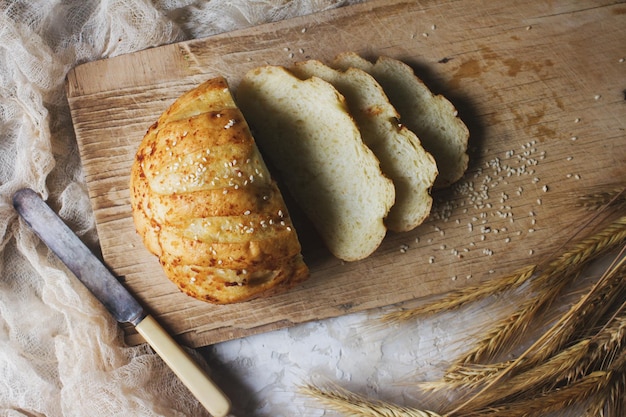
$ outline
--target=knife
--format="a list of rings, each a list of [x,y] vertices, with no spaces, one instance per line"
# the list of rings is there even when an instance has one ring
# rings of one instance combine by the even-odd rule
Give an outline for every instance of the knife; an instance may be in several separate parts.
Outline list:
[[[139,303],[109,270],[72,231],[43,200],[33,189],[24,188],[16,192],[13,197],[13,204],[18,213],[40,238],[109,311],[118,322],[127,322],[133,324],[136,329],[189,389],[204,407],[215,417],[223,417],[229,414],[231,402],[226,396],[198,365]]]

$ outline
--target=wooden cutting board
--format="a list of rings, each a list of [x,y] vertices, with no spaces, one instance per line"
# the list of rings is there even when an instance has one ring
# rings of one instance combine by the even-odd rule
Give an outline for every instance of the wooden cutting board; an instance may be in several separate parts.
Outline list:
[[[316,14],[80,65],[68,73],[67,94],[105,261],[148,309],[182,342],[195,347],[301,323],[419,299],[495,279],[552,253],[578,231],[590,214],[577,206],[577,196],[626,178],[626,4],[612,1],[558,1],[538,2],[453,0],[425,1],[375,1]],[[156,258],[148,253],[135,233],[129,205],[128,175],[135,151],[147,129],[180,94],[212,76],[224,75],[234,90],[246,70],[268,63],[288,66],[307,57],[327,61],[343,51],[355,51],[370,59],[383,54],[407,61],[431,89],[448,97],[470,129],[471,161],[467,175],[453,187],[433,193],[436,201],[430,219],[411,233],[389,234],[377,252],[361,262],[345,263],[330,257],[304,222],[299,231],[312,274],[308,282],[281,296],[228,306],[213,306],[184,296],[166,279]],[[128,328],[129,343],[140,343],[139,337]]]

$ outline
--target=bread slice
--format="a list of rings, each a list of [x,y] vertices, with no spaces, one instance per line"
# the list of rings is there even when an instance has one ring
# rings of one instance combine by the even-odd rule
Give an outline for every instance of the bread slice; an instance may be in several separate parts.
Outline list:
[[[303,79],[318,77],[330,83],[344,96],[351,114],[357,123],[364,143],[372,150],[379,160],[383,173],[393,181],[396,192],[396,201],[384,222],[391,231],[401,232],[412,230],[428,217],[432,204],[431,189],[437,175],[437,168],[434,158],[425,151],[416,135],[398,122],[399,115],[389,101],[382,88],[374,78],[366,72],[356,68],[350,68],[345,71],[334,70],[316,59],[297,63],[291,70],[297,76]]]
[[[338,55],[331,66],[343,70],[352,67],[359,68],[371,74],[380,83],[391,102],[400,114],[401,123],[405,125],[419,137],[424,148],[433,155],[438,165],[439,173],[434,186],[438,188],[446,187],[460,179],[464,174],[467,168],[469,158],[467,152],[469,132],[466,126],[457,115],[455,107],[442,95],[433,95],[426,85],[415,75],[411,67],[400,61],[392,58],[381,56],[374,64],[364,59],[355,53],[350,52]]]
[[[278,170],[294,198],[315,226],[331,253],[342,260],[353,261],[367,257],[379,246],[386,233],[384,219],[396,199],[393,182],[381,173],[378,159],[363,142],[359,130],[350,115],[343,96],[330,84],[315,77],[303,81],[281,66],[265,66],[251,70],[245,75],[236,92],[238,104],[252,127],[260,149]]]
[[[167,277],[182,291],[195,298],[217,304],[233,303],[271,295],[285,290],[308,278],[308,270],[301,254],[301,247],[283,199],[262,158],[242,114],[235,104],[225,79],[219,77],[207,81],[179,97],[148,130],[137,151],[131,172],[130,184],[132,212],[136,228],[148,250],[158,257]]]

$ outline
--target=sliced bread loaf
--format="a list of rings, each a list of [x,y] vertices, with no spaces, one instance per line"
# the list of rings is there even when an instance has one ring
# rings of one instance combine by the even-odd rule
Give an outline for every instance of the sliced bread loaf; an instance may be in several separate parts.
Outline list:
[[[416,76],[412,68],[401,61],[387,57],[379,57],[375,64],[364,59],[355,53],[350,52],[337,56],[331,66],[344,70],[351,67],[359,68],[371,74],[380,83],[391,102],[400,114],[401,123],[405,125],[419,137],[424,148],[434,156],[438,166],[439,174],[435,182],[435,188],[441,188],[447,186],[459,180],[467,169],[469,159],[467,151],[469,132],[466,126],[457,115],[455,107],[442,95],[433,95],[426,85]]]
[[[363,142],[359,130],[350,115],[343,96],[330,84],[316,77],[301,80],[283,67],[265,66],[249,71],[239,85],[236,95],[240,107],[253,129],[259,148],[278,170],[294,198],[315,226],[332,254],[343,260],[352,261],[365,258],[379,246],[386,233],[386,228],[383,221],[395,200],[394,184],[381,172],[378,159]]]
[[[396,200],[385,222],[389,229],[397,232],[410,231],[420,224],[428,217],[432,204],[431,189],[437,175],[437,166],[432,156],[425,151],[416,135],[398,122],[399,115],[389,101],[382,88],[376,80],[366,72],[356,68],[350,68],[345,71],[334,70],[316,59],[297,63],[291,70],[297,76],[303,79],[318,77],[332,84],[345,98],[351,114],[357,123],[364,143],[372,150],[379,160],[382,172],[393,181],[396,192]]]

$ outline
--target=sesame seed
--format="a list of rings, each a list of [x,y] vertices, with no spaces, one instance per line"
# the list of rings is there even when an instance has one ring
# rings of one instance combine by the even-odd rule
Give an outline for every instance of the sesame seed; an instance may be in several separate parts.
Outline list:
[[[247,210],[242,214],[246,215],[250,215],[251,213],[251,211],[249,210]]]
[[[599,100],[602,96],[598,94],[599,95],[595,95],[594,97],[594,100]]]
[[[548,191],[548,187],[549,186],[545,185],[542,187],[542,191],[544,192],[547,192]]]

